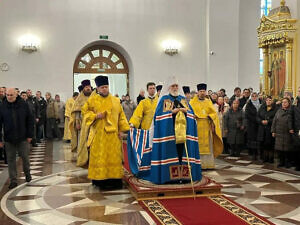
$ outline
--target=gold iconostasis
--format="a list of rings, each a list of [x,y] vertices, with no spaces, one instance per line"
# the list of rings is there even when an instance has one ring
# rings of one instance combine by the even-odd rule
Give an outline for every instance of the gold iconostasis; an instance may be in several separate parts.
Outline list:
[[[296,19],[292,19],[289,7],[285,5],[285,1],[281,1],[280,7],[271,10],[268,16],[264,16],[261,18],[260,25],[257,29],[258,33],[259,45],[263,52],[263,74],[260,85],[261,91],[266,95],[271,95],[277,98],[282,98],[286,92],[291,93],[293,96],[296,95],[297,89],[300,85],[300,74],[297,70],[297,28],[298,24]]]

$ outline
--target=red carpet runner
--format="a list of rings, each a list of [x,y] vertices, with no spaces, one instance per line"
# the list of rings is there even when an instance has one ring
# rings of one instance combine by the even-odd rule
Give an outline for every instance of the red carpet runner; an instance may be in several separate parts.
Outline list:
[[[249,210],[232,201],[223,196],[212,196],[210,197],[199,197],[195,200],[192,198],[172,199],[152,200],[145,200],[139,202],[141,205],[149,214],[153,218],[157,224],[170,224],[175,225],[179,224],[194,225],[245,225],[249,224],[258,225],[272,225],[274,224],[261,217]]]
[[[275,225],[270,222],[231,200],[223,196],[211,196],[209,197],[199,197],[195,200],[192,198],[166,199],[156,200],[149,200],[139,201],[140,205],[144,208],[157,224],[169,224],[176,225],[180,224],[189,225],[261,225]],[[130,170],[128,160],[126,143],[123,144],[124,166],[129,172]]]

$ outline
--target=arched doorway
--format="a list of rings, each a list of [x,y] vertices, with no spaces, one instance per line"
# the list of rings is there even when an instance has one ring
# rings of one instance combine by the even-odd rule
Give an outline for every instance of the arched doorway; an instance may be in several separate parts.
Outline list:
[[[73,69],[73,91],[78,91],[77,88],[80,84],[82,80],[86,79],[90,79],[93,87],[95,87],[95,83],[94,80],[96,76],[101,75],[107,76],[109,80],[110,86],[110,93],[114,95],[118,94],[120,97],[127,94],[129,89],[129,80],[128,76],[129,72],[128,65],[123,55],[115,49],[108,46],[102,45],[95,45],[90,47],[89,47],[80,52],[75,61]]]

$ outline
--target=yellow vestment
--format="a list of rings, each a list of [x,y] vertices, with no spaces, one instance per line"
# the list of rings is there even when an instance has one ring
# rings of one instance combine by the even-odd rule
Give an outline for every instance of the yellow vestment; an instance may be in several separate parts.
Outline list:
[[[84,106],[88,103],[85,103],[83,107],[81,109],[81,129],[79,133],[79,144],[77,148],[77,166],[78,166],[82,167],[86,165],[88,161],[88,137],[90,129],[91,124],[92,126],[93,121],[90,121],[86,112],[87,110],[88,109]],[[90,98],[95,95],[97,95],[96,91],[97,90],[93,91],[89,98]]]
[[[201,160],[201,164],[202,168],[214,168],[214,162],[213,157],[216,157],[221,154],[223,150],[223,146],[222,135],[220,127],[219,119],[211,100],[205,98],[205,100],[199,100],[198,96],[196,96],[189,102],[194,111],[196,117],[197,123],[198,139],[200,156]],[[211,123],[213,123],[215,128],[215,132],[211,132]]]
[[[119,179],[123,177],[122,157],[121,142],[118,136],[119,131],[129,131],[129,125],[124,113],[119,99],[109,94],[106,98],[96,94],[88,99],[82,110],[82,114],[87,124],[90,124],[87,146],[89,147],[89,159],[88,178],[94,180],[115,179]],[[102,119],[96,119],[97,113],[104,113],[105,117]],[[87,151],[84,155],[88,155]],[[81,160],[79,156],[78,160]]]
[[[150,99],[149,97],[143,100],[139,103],[132,116],[129,122],[129,123],[133,124],[135,128],[139,128],[140,124],[141,125],[141,129],[148,130],[149,130],[152,122],[153,116],[154,116],[158,100],[158,96],[154,96],[156,97],[154,99]]]
[[[81,126],[81,116],[80,118],[76,118],[76,114],[81,114],[81,109],[86,102],[88,100],[89,96],[85,96],[83,92],[81,92],[75,101],[73,107],[71,111],[71,115],[69,125],[70,130],[72,138],[71,141],[71,148],[72,152],[76,152],[79,143],[78,142],[78,132],[76,128],[76,120]]]
[[[71,140],[71,138],[72,138],[70,129],[69,124],[71,115],[71,111],[75,102],[74,98],[73,97],[68,99],[65,105],[65,118],[64,131],[64,135],[63,139],[66,140]]]

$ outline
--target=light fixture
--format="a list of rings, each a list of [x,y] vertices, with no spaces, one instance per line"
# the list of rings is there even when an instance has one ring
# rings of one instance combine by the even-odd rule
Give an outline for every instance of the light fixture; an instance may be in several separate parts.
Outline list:
[[[21,47],[22,50],[30,53],[38,50],[38,49],[40,45],[40,40],[39,38],[35,36],[30,34],[28,34],[21,36],[19,39],[19,43]]]
[[[165,53],[172,56],[173,55],[178,54],[179,51],[181,46],[181,43],[175,40],[166,40],[162,42],[162,46],[164,50]]]

